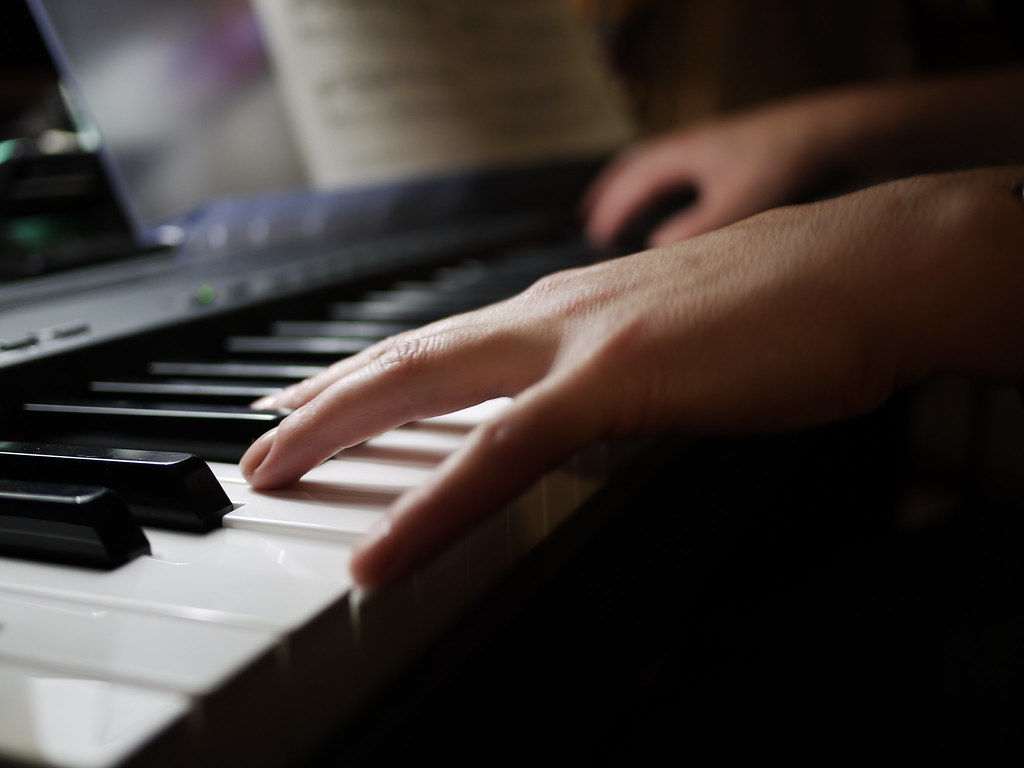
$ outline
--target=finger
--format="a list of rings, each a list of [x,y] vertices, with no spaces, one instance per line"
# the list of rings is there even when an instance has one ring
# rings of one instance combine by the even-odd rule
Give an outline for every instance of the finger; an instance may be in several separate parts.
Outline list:
[[[449,318],[412,331],[382,340],[354,355],[339,360],[320,373],[283,389],[279,392],[262,398],[251,404],[252,408],[259,410],[295,410],[311,400],[337,381],[353,373],[387,352],[403,338],[442,332],[444,328],[465,318],[471,322],[469,313],[466,315]]]
[[[546,471],[558,465],[579,448],[600,436],[604,430],[598,414],[605,412],[588,401],[584,393],[568,393],[561,387],[542,384],[524,393],[502,416],[476,429],[460,450],[447,459],[431,482],[406,494],[360,545],[351,563],[352,576],[362,586],[372,590],[409,574],[478,521],[506,503]]]
[[[708,194],[700,199],[690,208],[677,215],[670,217],[652,231],[648,239],[650,248],[657,247],[681,241],[734,223],[750,216],[762,210],[768,205],[768,201],[746,195],[738,191],[724,190],[708,190]]]
[[[596,202],[605,192],[609,185],[613,184],[621,169],[627,165],[638,151],[643,151],[636,148],[629,148],[608,162],[584,192],[579,202],[578,209],[579,213],[585,217],[589,216]]]
[[[256,410],[294,410],[308,402],[336,381],[357,370],[372,358],[373,353],[368,349],[350,357],[337,361],[319,374],[290,385],[275,393],[263,397],[251,403],[250,407]]]
[[[589,237],[598,244],[609,244],[635,218],[666,192],[684,186],[697,186],[696,180],[688,166],[682,166],[672,147],[648,153],[615,172],[594,199],[586,220],[586,230]]]
[[[340,378],[283,420],[272,434],[259,438],[240,462],[249,482],[256,488],[268,489],[286,486],[335,453],[409,421],[445,414],[495,397],[516,393],[540,378],[548,362],[535,334],[525,334],[488,326],[482,329],[465,328],[422,336],[413,335],[398,337],[364,365]]]

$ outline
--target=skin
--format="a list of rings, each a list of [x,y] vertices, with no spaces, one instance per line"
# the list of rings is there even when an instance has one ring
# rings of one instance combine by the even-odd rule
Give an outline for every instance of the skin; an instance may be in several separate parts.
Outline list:
[[[363,587],[373,589],[409,573],[451,540],[584,445],[600,439],[657,434],[669,430],[692,433],[793,429],[838,420],[873,409],[899,388],[938,372],[954,372],[1010,384],[1024,377],[1024,257],[1024,203],[1013,189],[1024,167],[1001,167],[903,179],[823,202],[773,209],[694,237],[631,256],[549,276],[513,299],[388,339],[259,405],[293,410],[277,429],[259,439],[240,462],[256,489],[285,487],[335,452],[411,420],[441,414],[497,396],[513,396],[513,405],[498,418],[477,428],[425,485],[403,496],[355,554],[351,573]]]

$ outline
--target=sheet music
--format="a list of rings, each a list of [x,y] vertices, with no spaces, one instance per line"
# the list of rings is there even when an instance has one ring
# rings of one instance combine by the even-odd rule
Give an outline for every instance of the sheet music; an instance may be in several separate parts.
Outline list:
[[[629,122],[599,64],[596,49],[562,0],[256,0],[297,138],[314,186],[334,188],[443,171],[510,165],[595,154],[619,146],[630,134]]]

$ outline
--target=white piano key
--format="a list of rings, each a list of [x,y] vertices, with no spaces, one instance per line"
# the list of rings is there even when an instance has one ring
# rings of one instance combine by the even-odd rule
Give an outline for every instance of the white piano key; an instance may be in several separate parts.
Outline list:
[[[331,492],[329,488],[303,483],[292,488],[278,491],[256,491],[246,485],[224,483],[224,489],[237,508],[223,518],[224,527],[302,536],[320,540],[332,540],[354,545],[386,511],[390,500],[383,498],[359,498]]]
[[[301,625],[342,598],[351,586],[346,573],[350,549],[341,545],[227,529],[216,530],[206,535],[192,535],[147,529],[153,552],[111,572],[103,572],[9,560],[0,561],[0,588],[78,599],[99,600],[105,605],[277,630]]]
[[[60,766],[64,768],[107,768],[137,756],[141,751],[158,759],[160,765],[184,764],[194,750],[186,718],[190,708],[188,697],[175,693],[151,690],[104,680],[23,665],[13,665],[0,661],[0,761],[12,760],[32,766]]]
[[[248,671],[211,690],[171,682],[172,672],[185,665],[190,648],[163,668],[142,673],[134,662],[138,654],[120,655],[120,644],[147,634],[141,627],[110,638],[84,621],[83,632],[67,630],[67,638],[86,639],[89,652],[98,654],[94,669],[53,638],[32,650],[48,677],[34,678],[21,663],[14,671],[0,659],[0,764],[9,759],[45,762],[76,768],[95,756],[95,768],[114,768],[136,745],[145,743],[147,753],[176,733],[183,744],[195,736],[198,717],[189,700],[203,699],[202,715],[211,720],[211,702],[233,689],[244,705],[222,712],[227,729],[261,730],[247,715],[248,703],[265,704],[266,697],[292,711],[297,744],[308,744],[401,667],[422,645],[510,567],[512,555],[532,548],[561,517],[567,496],[581,497],[580,487],[538,483],[522,499],[507,505],[413,577],[366,599],[348,582],[349,543],[367,530],[397,495],[422,484],[471,429],[501,413],[512,401],[501,397],[455,413],[411,423],[317,467],[292,489],[260,494],[248,487],[235,465],[212,465],[236,507],[225,519],[225,529],[200,537],[148,530],[155,553],[108,574],[0,559],[0,590],[27,602],[95,607],[97,616],[141,616],[146,627],[164,623],[193,627],[219,628],[272,638],[276,649],[269,662],[284,691],[279,695],[250,683],[256,673]],[[50,734],[95,722],[72,712],[85,697],[116,697],[139,718],[124,717],[125,744],[113,739],[90,747],[91,734],[83,734],[83,745],[36,741],[32,720],[7,716],[11,708],[24,713],[26,696],[8,696],[6,680],[38,688],[37,679],[89,686],[89,693],[53,693],[75,722],[47,721]],[[220,750],[186,748],[184,756],[169,749],[155,754],[157,765],[248,763],[247,755],[230,753],[227,739]],[[252,374],[256,370],[303,379],[320,369],[314,366],[265,368],[242,363],[232,366],[199,364],[202,374]],[[85,666],[119,681],[95,680],[69,672]],[[136,679],[151,685],[181,686],[184,693],[136,687]],[[188,668],[186,678],[196,684],[201,670]],[[108,628],[119,623],[106,617],[100,623]],[[0,611],[0,637],[7,631]],[[9,642],[31,637],[19,632]],[[109,660],[101,651],[112,648]]]
[[[556,521],[563,519],[574,499],[575,483],[565,475],[540,480],[526,495],[482,523],[462,541],[414,576],[414,594],[402,592],[357,607],[357,613],[366,611],[364,635],[375,659],[373,666],[385,669],[404,656],[413,640],[407,612],[399,626],[391,626],[385,615],[401,615],[401,610],[377,606],[406,602],[414,608],[417,619],[415,643],[438,632],[463,610],[470,597],[478,595],[508,570],[513,550],[517,558],[541,541]],[[235,466],[213,465],[215,474],[223,480],[231,500],[249,502],[226,518],[224,524],[251,527],[281,526],[275,530],[300,535],[325,535],[348,541],[366,531],[371,517],[350,516],[349,503],[332,497],[332,493],[354,493],[381,485],[367,482],[378,476],[386,483],[394,482],[396,472],[410,469],[401,450],[409,446],[438,445],[453,449],[462,443],[464,432],[438,430],[415,424],[382,435],[379,442],[398,449],[392,455],[397,463],[350,461],[348,451],[312,471],[288,491],[265,494],[233,491],[242,480]],[[490,416],[509,404],[507,398],[476,406],[461,418],[464,425]],[[358,473],[362,488],[353,489],[353,474]],[[426,473],[414,478],[418,486]]]
[[[224,519],[227,529],[203,538],[153,531],[154,556],[121,581],[112,578],[99,593],[102,604],[266,629],[282,639],[280,659],[290,691],[304,691],[297,709],[312,734],[323,732],[353,705],[393,676],[429,638],[462,613],[467,603],[505,573],[513,560],[536,545],[579,497],[577,481],[569,475],[540,481],[522,497],[494,515],[414,577],[367,599],[352,590],[347,578],[347,544],[362,535],[399,493],[421,484],[432,472],[431,460],[416,464],[346,459],[343,455],[316,468],[292,489],[261,494],[248,487],[235,464],[210,464],[237,508]],[[465,418],[461,426],[418,422],[386,435],[381,443],[434,447],[436,462],[445,450],[453,450],[475,419]],[[0,585],[34,594],[55,591],[66,598],[83,599],[96,588],[95,578],[70,584],[63,580],[27,578],[24,569],[36,564],[19,563],[12,574],[8,562],[0,561]],[[190,582],[199,574],[211,588],[174,588],[156,572],[182,569]],[[320,584],[327,582],[329,596],[319,604],[306,590],[297,572]],[[246,576],[262,556],[282,572],[266,579]],[[487,418],[500,403],[478,406],[475,418]]]
[[[361,660],[361,667],[376,670],[386,678],[426,637],[433,636],[465,608],[467,597],[466,546],[460,541],[443,555],[435,559],[412,578],[412,586],[396,591],[402,594],[373,607],[359,622],[363,632],[366,657]],[[295,487],[283,491],[259,492],[238,483],[223,484],[230,499],[241,506],[224,518],[224,526],[354,543],[386,512],[388,501],[363,499],[359,504],[351,502],[347,491],[330,488],[327,484],[301,481]],[[376,674],[362,681],[368,686],[374,685]]]
[[[303,483],[323,483],[340,490],[389,496],[394,497],[425,482],[432,472],[432,467],[332,459],[310,470],[303,478]],[[246,483],[237,465],[210,462],[215,475],[222,483]]]
[[[6,661],[40,665],[76,674],[96,675],[104,679],[195,696],[203,696],[215,691],[252,662],[270,651],[275,646],[275,636],[269,632],[209,622],[188,621],[160,615],[135,612],[78,602],[0,591],[0,657]]]
[[[277,635],[288,666],[289,684],[306,695],[295,719],[303,729],[318,730],[327,726],[358,697],[353,678],[352,631],[348,601],[351,583],[347,572],[351,549],[334,542],[321,542],[295,536],[277,536],[245,530],[221,529],[202,536],[147,530],[154,553],[108,573],[11,560],[0,560],[0,590],[79,601],[97,605],[267,630]]]
[[[440,428],[457,429],[467,431],[495,417],[505,411],[511,404],[511,398],[496,398],[451,413],[421,420],[412,424],[421,424],[433,428]]]
[[[401,427],[391,430],[345,450],[338,454],[340,458],[391,463],[436,465],[460,447],[464,438],[463,434],[444,431]]]
[[[64,673],[187,695],[193,707],[189,717],[199,730],[200,749],[212,755],[233,744],[236,757],[246,764],[275,765],[291,751],[290,704],[285,698],[284,679],[273,654],[277,640],[271,633],[207,622],[190,621],[35,596],[0,593],[0,661],[36,666]],[[263,692],[257,700],[250,700],[253,689]],[[245,710],[245,718],[236,716],[240,708]]]

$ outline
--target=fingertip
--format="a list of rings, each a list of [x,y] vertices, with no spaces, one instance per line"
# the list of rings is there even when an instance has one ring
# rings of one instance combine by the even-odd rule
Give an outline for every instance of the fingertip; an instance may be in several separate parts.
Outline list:
[[[601,200],[596,200],[590,211],[585,224],[585,232],[589,240],[597,246],[610,246],[619,235],[636,205],[633,200],[623,198],[621,194],[605,195]]]
[[[301,387],[305,385],[305,380],[299,384],[295,384],[284,388],[276,392],[261,398],[252,403],[250,407],[256,410],[266,410],[291,411],[301,402]]]
[[[283,487],[293,484],[298,478],[292,469],[284,465],[280,458],[275,456],[275,448],[278,436],[278,428],[274,428],[258,438],[245,453],[239,463],[243,476],[255,490],[269,490]]]
[[[278,402],[279,394],[274,395],[267,395],[251,403],[250,408],[254,410],[278,410]]]
[[[239,461],[239,468],[244,478],[252,484],[254,477],[265,461],[272,447],[277,431],[275,427],[259,437],[253,442]]]

